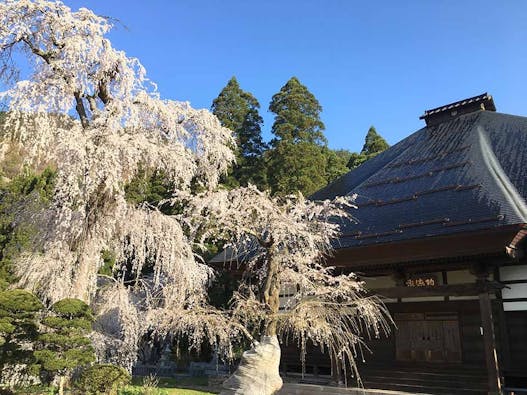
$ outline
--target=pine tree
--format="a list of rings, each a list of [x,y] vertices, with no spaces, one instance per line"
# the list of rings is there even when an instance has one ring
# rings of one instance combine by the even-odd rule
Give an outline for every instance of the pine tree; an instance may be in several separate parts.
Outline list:
[[[87,336],[91,331],[93,318],[90,306],[78,299],[67,298],[53,304],[51,308],[51,314],[45,318],[42,322],[47,329],[47,333],[42,334],[38,337],[42,348],[34,352],[35,357],[45,371],[60,378],[59,394],[62,393],[65,380],[75,368],[87,365],[95,361],[95,353],[91,341]]]
[[[390,146],[382,136],[378,134],[374,126],[371,126],[368,131],[366,135],[364,144],[362,149],[360,153],[352,153],[347,165],[347,167],[351,170],[355,169],[363,163],[370,159],[389,148]]]
[[[326,167],[327,163],[326,152],[326,139],[323,133],[325,127],[320,118],[322,107],[314,96],[296,77],[292,77],[272,99],[268,110],[275,113],[275,120],[271,130],[276,137],[271,142],[272,147],[268,156],[268,176],[272,193],[284,195],[300,191],[306,196],[326,185]]]
[[[0,382],[7,383],[9,377],[2,377],[4,365],[20,365],[30,369],[32,373],[36,373],[35,368],[35,360],[32,349],[33,342],[37,339],[38,333],[38,321],[37,317],[39,313],[44,307],[37,297],[28,291],[20,289],[14,289],[0,292]]]
[[[213,113],[217,116],[222,125],[235,132],[237,145],[236,156],[236,162],[223,183],[230,187],[245,186],[251,183],[263,190],[266,186],[266,175],[263,154],[267,147],[261,136],[261,128],[263,120],[259,113],[260,106],[257,100],[252,94],[241,89],[236,78],[232,77],[214,101],[211,108]]]

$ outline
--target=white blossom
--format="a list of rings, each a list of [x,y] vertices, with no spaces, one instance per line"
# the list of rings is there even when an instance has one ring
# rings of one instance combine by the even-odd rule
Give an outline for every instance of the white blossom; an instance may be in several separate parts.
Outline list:
[[[53,202],[47,210],[33,214],[32,221],[39,230],[35,248],[24,253],[16,264],[21,286],[31,289],[50,302],[67,297],[78,297],[95,305],[101,318],[111,310],[117,312],[115,325],[123,327],[113,338],[123,342],[123,348],[133,355],[138,340],[149,326],[136,324],[146,316],[149,309],[188,304],[188,300],[201,300],[212,271],[192,252],[192,244],[182,227],[180,218],[166,216],[155,207],[130,205],[125,198],[125,187],[142,169],[163,174],[175,191],[188,191],[192,184],[208,190],[216,187],[220,176],[234,159],[231,149],[234,143],[231,131],[222,127],[209,111],[193,109],[188,103],[162,100],[139,61],[114,48],[105,36],[112,27],[110,21],[84,8],[74,11],[62,3],[42,0],[6,0],[0,2],[0,77],[9,88],[0,94],[0,100],[9,107],[4,127],[10,133],[2,143],[2,155],[10,142],[24,146],[26,163],[35,168],[47,165],[55,169],[57,174]],[[103,263],[102,250],[114,251],[123,277],[106,289],[101,290],[98,272]],[[18,64],[30,70],[27,79],[18,79]],[[152,277],[143,278],[144,266],[151,265]]]
[[[240,284],[231,302],[230,322],[238,322],[245,328],[261,328],[260,333],[267,341],[275,336],[281,337],[283,341],[296,340],[300,348],[303,363],[309,340],[327,353],[346,371],[352,373],[360,384],[356,361],[363,358],[362,352],[367,349],[365,340],[388,334],[391,320],[386,309],[378,297],[369,295],[362,282],[352,273],[339,273],[336,268],[327,266],[326,262],[331,256],[343,220],[353,220],[349,212],[354,208],[353,197],[340,197],[333,200],[313,201],[304,198],[301,194],[279,198],[250,186],[229,191],[224,190],[206,192],[197,197],[189,198],[184,216],[190,220],[187,225],[200,243],[214,237],[229,241],[223,254],[225,263],[234,265],[233,269],[241,272]],[[235,394],[243,388],[250,388],[247,377],[273,377],[278,381],[278,370],[261,372],[258,363],[250,366],[240,366],[238,378],[228,381],[239,385],[226,390],[225,394]],[[280,290],[292,285],[298,290],[285,305],[280,306]],[[204,215],[210,220],[205,224],[200,220]],[[258,346],[250,352],[258,354]],[[249,356],[244,361],[253,361]]]
[[[348,219],[352,203],[345,198],[315,203],[299,195],[275,199],[251,186],[228,191],[218,188],[219,178],[233,161],[233,137],[208,110],[194,110],[188,103],[162,100],[139,61],[114,48],[105,36],[112,27],[110,21],[84,8],[74,12],[62,3],[43,0],[0,0],[0,79],[9,86],[0,96],[8,111],[0,158],[5,154],[8,143],[22,146],[27,164],[37,169],[47,165],[56,170],[55,192],[50,207],[33,214],[32,220],[39,232],[33,249],[24,253],[15,264],[21,285],[33,290],[49,302],[75,296],[91,303],[97,314],[96,333],[91,334],[100,357],[130,367],[134,361],[140,339],[153,328],[161,336],[185,335],[196,349],[204,341],[212,342],[225,357],[232,356],[232,343],[245,336],[257,347],[256,332],[276,346],[275,336],[297,338],[304,354],[308,338],[356,371],[355,360],[368,336],[376,337],[389,330],[386,310],[377,298],[369,296],[353,274],[343,274],[325,265],[339,232],[339,220]],[[208,305],[205,291],[213,273],[198,252],[214,241],[227,241],[226,256],[234,257],[243,276],[231,302],[232,309],[222,310]],[[173,186],[173,198],[162,204],[177,204],[181,211],[167,216],[156,206],[130,204],[126,199],[125,188],[143,169],[164,175],[166,183]],[[113,277],[100,276],[103,250],[114,251],[118,264]],[[279,292],[283,286],[293,284],[299,291],[280,309]],[[16,71],[22,54],[30,75],[22,80]],[[273,374],[279,384],[278,363],[273,363]],[[272,359],[280,356],[274,347]]]

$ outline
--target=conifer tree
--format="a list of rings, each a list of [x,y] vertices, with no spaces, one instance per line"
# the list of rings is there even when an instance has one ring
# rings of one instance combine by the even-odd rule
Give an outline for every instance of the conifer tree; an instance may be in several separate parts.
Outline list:
[[[325,153],[327,141],[323,133],[325,127],[320,118],[322,108],[317,99],[296,77],[292,77],[271,100],[269,110],[275,114],[275,120],[271,130],[276,137],[271,142],[272,148],[269,153],[268,176],[272,193],[283,195],[300,191],[305,195],[309,195],[326,184],[326,169],[327,159]]]
[[[327,161],[326,172],[326,179],[327,183],[331,183],[341,176],[349,172],[347,165],[352,154],[351,152],[345,149],[340,149],[334,150],[328,148],[326,152]]]
[[[36,236],[37,230],[32,221],[32,215],[42,210],[48,206],[52,195],[55,175],[51,169],[47,168],[38,175],[27,169],[14,176],[0,164],[0,292],[16,282],[13,262],[19,257],[22,252],[30,247],[32,239]],[[18,167],[15,161],[10,161],[14,168]],[[6,173],[12,178],[2,177]]]
[[[259,113],[260,104],[252,94],[241,89],[236,78],[232,77],[214,101],[211,108],[213,113],[217,116],[221,124],[234,132],[237,144],[236,155],[236,161],[223,183],[230,187],[245,186],[251,183],[263,190],[266,186],[265,164],[263,158],[263,154],[267,147],[261,136],[261,128],[263,120]]]
[[[69,298],[57,302],[51,306],[51,314],[42,321],[48,331],[38,337],[41,344],[41,349],[34,352],[37,361],[41,363],[43,369],[53,375],[59,376],[60,380],[59,394],[62,393],[65,380],[75,368],[89,364],[95,361],[95,353],[90,340],[87,336],[91,331],[93,318],[90,306],[78,299]]]
[[[371,126],[369,129],[365,138],[365,142],[361,151],[361,154],[369,155],[379,153],[389,148],[389,145],[383,137],[378,134],[374,126]]]
[[[359,166],[366,161],[370,159],[389,148],[390,146],[382,136],[378,134],[374,126],[371,126],[368,131],[366,135],[364,144],[362,149],[360,153],[352,153],[347,165],[350,170],[352,170]]]
[[[28,291],[20,289],[14,289],[0,292],[0,382],[6,384],[11,378],[2,376],[6,373],[4,370],[4,365],[24,365],[28,368],[34,368],[35,359],[30,345],[35,341],[38,335],[38,323],[37,316],[40,311],[44,307],[37,297]]]

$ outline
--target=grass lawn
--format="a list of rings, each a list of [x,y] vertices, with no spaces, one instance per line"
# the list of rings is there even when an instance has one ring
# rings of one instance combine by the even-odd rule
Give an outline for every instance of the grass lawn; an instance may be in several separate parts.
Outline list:
[[[201,391],[197,390],[188,389],[184,389],[165,387],[159,386],[158,388],[163,394],[174,395],[214,395],[214,393]],[[142,387],[136,386],[130,386],[135,389],[139,389]]]
[[[214,384],[211,386],[207,377],[201,376],[196,377],[186,377],[170,378],[158,377],[157,389],[150,393],[158,395],[214,395],[220,393],[220,386]],[[57,389],[53,387],[46,387],[37,386],[15,391],[16,395],[51,395],[57,393]],[[139,377],[133,377],[132,384],[121,389],[119,393],[130,395],[139,395],[145,393],[142,391],[142,383],[143,379]],[[70,390],[66,390],[64,394],[71,394]],[[0,395],[2,392],[2,388],[0,385]]]
[[[170,395],[213,395],[213,393],[200,391],[187,389],[162,388],[160,388],[165,390]]]
[[[219,392],[209,386],[209,381],[207,377],[201,376],[196,377],[188,377],[172,378],[158,377],[158,389],[162,391],[162,393],[170,395],[212,395]],[[140,388],[143,379],[139,377],[134,377],[132,381],[132,388]]]

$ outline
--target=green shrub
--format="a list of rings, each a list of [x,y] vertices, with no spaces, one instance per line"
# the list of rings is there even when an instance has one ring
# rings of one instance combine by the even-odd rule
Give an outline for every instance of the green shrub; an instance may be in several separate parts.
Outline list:
[[[57,393],[57,392],[56,388],[48,386],[42,385],[36,385],[32,386],[25,386],[22,388],[17,388],[13,394],[22,395],[53,395]],[[4,395],[1,393],[0,391],[0,395]]]
[[[20,314],[33,313],[40,310],[44,307],[37,297],[30,292],[22,289],[7,290],[9,291],[0,292],[0,308],[3,313],[8,314]]]
[[[131,377],[129,373],[123,368],[109,364],[95,364],[85,369],[81,374],[75,385],[86,394],[110,394],[112,395],[117,394],[118,389],[130,383]]]
[[[118,395],[143,395],[141,387],[133,386],[128,385],[118,390]]]

